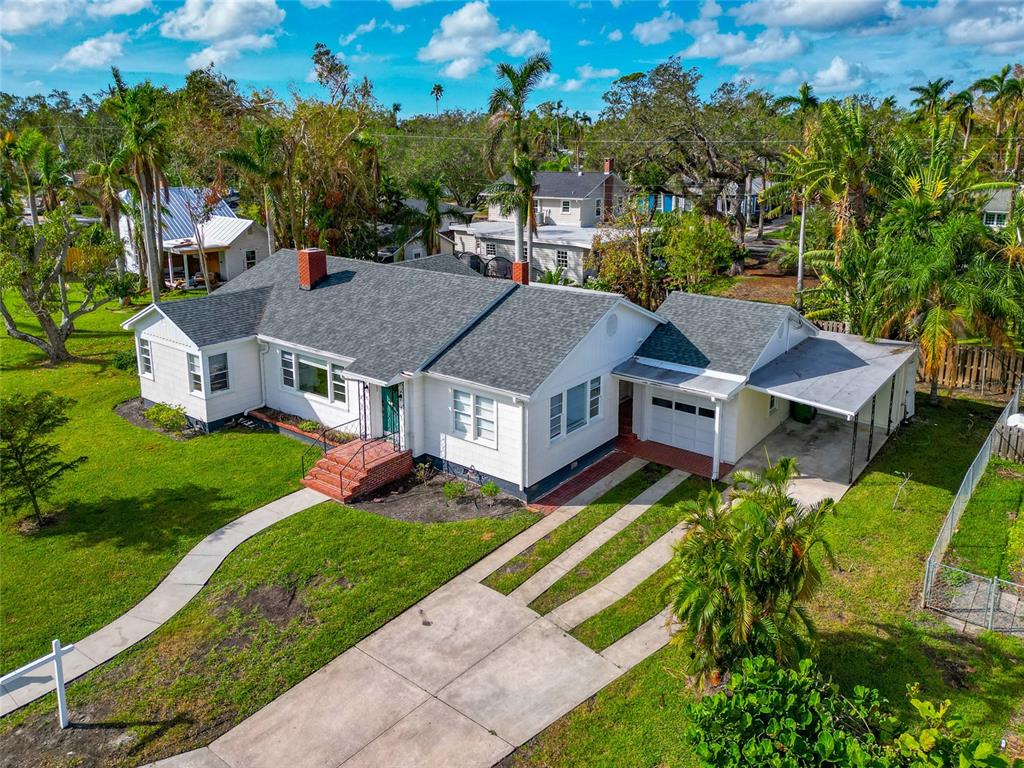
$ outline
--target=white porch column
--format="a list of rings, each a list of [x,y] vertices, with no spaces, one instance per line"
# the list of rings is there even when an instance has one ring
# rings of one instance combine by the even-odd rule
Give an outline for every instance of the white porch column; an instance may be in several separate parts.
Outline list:
[[[182,256],[185,285],[187,290],[189,282],[188,257],[187,253],[183,253]]]
[[[714,436],[712,466],[712,480],[719,480],[719,470],[721,451],[721,403],[716,400],[715,405],[714,430]]]

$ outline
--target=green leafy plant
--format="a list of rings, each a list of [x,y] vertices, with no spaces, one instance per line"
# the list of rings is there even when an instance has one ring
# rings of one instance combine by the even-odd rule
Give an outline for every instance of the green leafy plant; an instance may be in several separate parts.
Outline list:
[[[321,428],[321,424],[319,422],[311,420],[304,420],[297,425],[300,430],[310,433],[318,433]]]
[[[165,431],[180,434],[188,425],[188,419],[184,408],[163,403],[157,403],[145,410],[144,415],[152,424]]]
[[[415,464],[413,472],[415,478],[418,483],[426,483],[434,475],[436,470],[430,462],[425,461]]]
[[[455,501],[465,495],[466,487],[464,482],[452,480],[445,483],[443,487],[443,492],[446,500],[450,503]]]
[[[501,491],[500,487],[493,481],[488,481],[481,486],[480,489],[481,496],[488,499],[489,503],[493,504],[493,499],[499,495]]]
[[[135,371],[137,368],[136,356],[134,350],[121,350],[113,354],[111,358],[111,365],[115,368],[122,371]]]

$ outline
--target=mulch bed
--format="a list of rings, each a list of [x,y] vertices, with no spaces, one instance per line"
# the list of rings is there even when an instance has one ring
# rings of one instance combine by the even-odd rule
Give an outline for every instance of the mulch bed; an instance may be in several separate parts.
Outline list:
[[[465,483],[466,491],[462,497],[450,502],[445,498],[443,490],[445,483],[458,479],[436,471],[423,482],[414,474],[378,490],[369,497],[349,503],[349,506],[397,520],[426,523],[451,522],[480,518],[507,516],[524,507],[523,501],[503,493],[490,499],[482,497],[478,487],[468,481],[458,480]]]
[[[199,430],[187,429],[181,433],[176,433],[161,429],[144,416],[146,406],[141,398],[134,398],[114,406],[114,412],[130,423],[138,427],[161,434],[177,441],[184,441],[202,434]]]

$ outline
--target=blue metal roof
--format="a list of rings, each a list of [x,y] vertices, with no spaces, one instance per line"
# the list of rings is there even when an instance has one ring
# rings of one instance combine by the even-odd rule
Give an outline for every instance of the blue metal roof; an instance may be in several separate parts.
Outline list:
[[[163,240],[173,240],[192,237],[194,233],[186,205],[191,200],[196,211],[201,209],[207,190],[198,188],[180,187],[165,187],[161,192],[160,198],[163,209]],[[238,218],[236,214],[224,200],[220,200],[212,207],[211,216]],[[130,193],[126,190],[120,193],[121,199],[126,202],[130,201]]]

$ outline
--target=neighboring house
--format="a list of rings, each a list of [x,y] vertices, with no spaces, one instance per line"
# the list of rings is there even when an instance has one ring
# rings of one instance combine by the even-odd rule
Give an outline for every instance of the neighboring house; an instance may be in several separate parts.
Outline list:
[[[647,194],[647,205],[658,212],[670,212],[676,210],[691,211],[698,207],[698,203],[702,194],[702,187],[693,181],[681,192],[668,187],[659,187]],[[771,185],[760,176],[750,178],[749,186],[740,197],[739,208],[747,218],[748,224],[756,220],[762,207],[760,195]],[[728,183],[715,199],[715,210],[723,214],[733,212],[735,208],[735,197],[739,187],[734,183]]]
[[[998,189],[991,192],[987,198],[982,210],[983,223],[988,227],[995,230],[1002,230],[1006,225],[1008,220],[1013,189]]]
[[[361,436],[340,460],[330,452],[304,480],[311,486],[346,499],[347,465],[361,450],[367,472],[401,457],[403,473],[411,468],[410,456],[479,482],[493,480],[509,492],[532,500],[608,451],[621,436],[698,460],[714,478],[786,419],[791,402],[806,404],[847,422],[893,425],[912,413],[916,347],[892,342],[870,344],[857,337],[820,332],[789,308],[674,292],[654,314],[615,294],[572,288],[482,279],[443,254],[402,266],[328,257],[320,249],[281,251],[205,298],[153,304],[123,324],[135,332],[142,398],[182,406],[193,422],[212,429],[254,409],[270,408]]]
[[[228,281],[268,256],[266,229],[261,224],[237,217],[233,210],[223,198],[212,206],[208,220],[200,225],[208,269],[218,282]],[[169,281],[183,280],[190,285],[202,272],[188,202],[193,201],[193,210],[198,214],[205,191],[197,188],[177,187],[165,187],[161,194],[162,216],[161,271]],[[139,272],[139,261],[136,254],[134,224],[129,216],[122,214],[119,223],[120,237],[125,244],[127,269]],[[119,195],[126,204],[132,199],[126,190]]]
[[[607,159],[604,172],[536,172],[535,214],[538,226],[534,237],[531,270],[535,276],[560,268],[571,281],[582,285],[586,278],[584,263],[598,233],[598,224],[608,220],[620,210],[626,192],[624,181],[613,171],[613,161]],[[501,267],[487,267],[495,260],[502,265],[516,261],[514,214],[503,214],[498,204],[490,203],[488,207],[488,219],[467,224],[453,223],[449,237],[453,240],[455,252],[475,253],[485,266],[486,274],[505,277]],[[507,182],[511,179],[506,175],[501,181]],[[525,252],[525,229],[524,225],[524,256]]]

